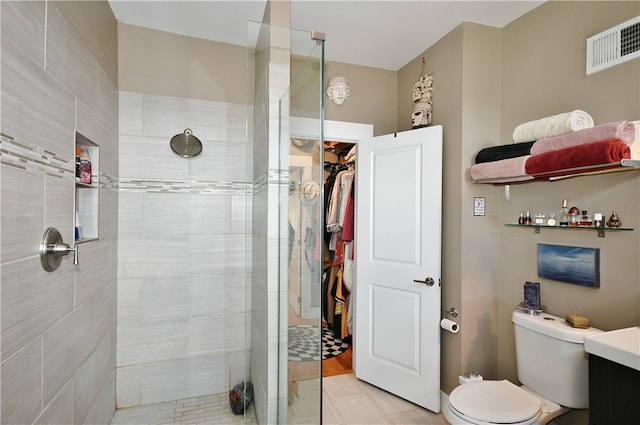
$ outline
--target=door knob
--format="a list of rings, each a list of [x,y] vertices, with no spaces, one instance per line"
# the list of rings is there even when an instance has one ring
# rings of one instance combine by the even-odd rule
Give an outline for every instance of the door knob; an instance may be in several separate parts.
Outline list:
[[[78,258],[77,245],[71,247],[67,244],[65,244],[59,231],[55,228],[51,227],[46,230],[43,236],[40,247],[40,253],[41,265],[45,271],[51,272],[57,269],[61,261],[61,257],[65,256],[72,252],[74,253],[73,265],[78,265]]]
[[[433,286],[434,284],[435,283],[433,278],[432,277],[428,277],[423,280],[413,280],[414,282],[419,283],[425,284],[428,286]]]

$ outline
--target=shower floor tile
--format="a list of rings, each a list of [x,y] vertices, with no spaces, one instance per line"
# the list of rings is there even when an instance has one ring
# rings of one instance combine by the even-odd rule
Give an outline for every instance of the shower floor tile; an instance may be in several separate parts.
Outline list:
[[[245,415],[236,415],[231,412],[228,399],[228,393],[209,395],[159,403],[117,410],[112,419],[111,425],[148,425],[179,424],[183,425],[190,424],[204,425],[223,424],[239,424],[256,423],[253,403],[249,407]]]

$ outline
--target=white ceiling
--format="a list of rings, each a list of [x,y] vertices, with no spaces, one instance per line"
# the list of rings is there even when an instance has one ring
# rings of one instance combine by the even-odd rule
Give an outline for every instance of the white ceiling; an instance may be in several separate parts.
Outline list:
[[[491,1],[475,0],[471,1],[391,0],[384,1],[376,0],[291,0],[291,27],[295,29],[324,32],[326,36],[325,58],[329,60],[396,71],[415,58],[462,22],[472,22],[501,28],[545,2],[543,1],[511,0]],[[248,37],[248,21],[261,22],[266,0],[237,0],[181,1],[147,0],[142,1],[110,0],[111,8],[119,22],[212,40],[246,46]]]

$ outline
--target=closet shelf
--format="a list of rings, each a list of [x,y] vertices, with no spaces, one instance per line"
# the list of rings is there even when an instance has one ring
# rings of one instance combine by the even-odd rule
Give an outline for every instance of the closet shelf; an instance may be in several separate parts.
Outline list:
[[[473,183],[478,184],[493,184],[497,186],[502,186],[512,184],[524,184],[539,181],[552,181],[581,176],[602,174],[614,172],[640,170],[640,160],[624,159],[619,162],[580,167],[557,170],[549,172],[528,175],[504,176],[497,178],[493,178],[474,180]],[[524,180],[520,179],[529,176],[534,179]]]

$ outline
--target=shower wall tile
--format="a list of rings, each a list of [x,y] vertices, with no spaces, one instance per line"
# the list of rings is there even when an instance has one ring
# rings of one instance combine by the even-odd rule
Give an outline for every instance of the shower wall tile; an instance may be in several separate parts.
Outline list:
[[[142,404],[146,404],[191,397],[206,394],[216,394],[229,390],[228,362],[226,354],[219,354],[157,363],[145,365],[142,369],[141,378],[141,392]]]
[[[116,389],[115,372],[112,368],[111,376],[98,395],[84,422],[86,424],[109,424],[115,413],[116,400],[115,389]]]
[[[45,15],[46,1],[11,1],[9,2],[3,2],[1,18],[2,38],[11,37],[36,63],[42,67],[44,66]]]
[[[230,229],[231,233],[250,234],[252,233],[251,224],[251,220],[246,218],[246,217],[251,215],[252,199],[250,194],[246,194],[244,195],[235,195],[231,196],[231,218]],[[250,250],[246,251],[250,253]]]
[[[115,332],[116,318],[115,294],[117,246],[117,183],[112,174],[117,167],[118,115],[118,94],[116,86],[101,78],[104,74],[74,27],[59,11],[60,2],[15,2],[1,3],[2,77],[0,91],[2,145],[1,162],[1,252],[0,337],[2,369],[2,423],[80,423],[73,415],[73,380],[93,367],[88,364],[96,353],[95,349],[109,331]],[[76,128],[96,141],[101,147],[101,181],[103,189],[110,188],[100,211],[101,224],[106,231],[100,234],[101,240],[80,247],[80,266],[74,267],[71,256],[64,257],[59,268],[51,274],[43,270],[37,255],[44,228],[57,227],[66,243],[73,243],[74,191],[74,149]],[[111,390],[104,375],[92,381],[85,379],[82,388],[84,401],[79,403],[87,420],[100,419],[97,423],[108,423],[115,401],[108,398],[115,388],[115,361],[100,366],[111,369]],[[78,19],[94,6],[78,7]],[[31,404],[33,394],[37,394],[37,403]],[[33,343],[38,346],[31,357]],[[79,302],[84,307],[73,310]],[[110,342],[115,351],[115,339]],[[37,390],[32,385],[37,379]]]
[[[250,381],[250,350],[244,350],[242,351],[228,353],[229,359],[229,370],[230,382],[232,386],[243,381]],[[250,344],[249,340],[246,344]],[[246,338],[250,340],[250,337]]]
[[[63,424],[73,424],[73,394],[71,381],[69,381],[60,391],[51,402],[49,405],[45,407],[42,413],[35,422],[34,425]]]
[[[74,240],[74,207],[74,184],[73,180],[47,175],[44,178],[44,198],[45,202],[44,209],[44,228],[55,227],[60,231],[64,241],[68,242]]]
[[[217,236],[212,240],[209,235],[195,234],[189,237],[189,270],[191,275],[201,275],[211,273],[241,274],[245,271],[246,265],[246,252],[245,235],[241,234],[222,234]]]
[[[192,159],[188,162],[189,166],[189,179],[196,180],[238,182],[247,182],[246,162],[247,151],[247,147],[246,143],[227,141],[222,142],[210,139],[201,139],[203,146],[203,150],[201,155]]]
[[[114,129],[118,129],[119,113],[119,92],[117,87],[100,67],[97,67],[97,99],[96,112],[99,119],[107,128]]]
[[[213,237],[214,243],[217,235],[229,232],[233,218],[232,211],[232,203],[233,195],[227,194],[210,194],[205,196],[197,195],[189,195],[189,201],[188,205],[189,211],[188,216],[189,218],[187,232],[191,235],[196,234],[209,235]],[[240,220],[244,218],[236,218]]]
[[[116,325],[116,285],[112,284],[89,302],[83,304],[44,334],[43,383],[43,403],[48,403],[81,366],[105,336]]]
[[[213,274],[204,279],[197,279],[187,276],[176,278],[170,278],[150,280],[145,280],[142,295],[143,300],[142,307],[145,321],[165,321],[186,319],[211,314],[222,316],[222,312],[230,308],[228,302],[240,298],[241,294],[237,295],[239,291],[228,291],[229,295],[225,293],[225,285],[233,284],[230,278],[227,283],[227,276]],[[242,306],[234,305],[234,309],[243,310]],[[240,290],[245,288],[240,285]]]
[[[73,266],[70,261],[63,261],[54,275],[44,271],[37,256],[32,256],[24,260],[7,263],[2,265],[1,318],[1,333],[2,361],[6,360],[23,346],[36,338],[67,315],[73,310],[74,297],[73,292]]]
[[[130,92],[120,91],[119,96],[119,127],[121,136],[142,136],[142,114],[143,94]]]
[[[142,301],[142,290],[144,282],[143,278],[133,279],[119,278],[117,292],[117,319],[119,330],[126,330],[125,324],[128,327],[137,322],[142,320],[143,313],[141,309]],[[121,341],[119,333],[119,340]]]
[[[99,198],[99,212],[98,214],[100,238],[103,239],[116,240],[118,235],[118,191],[107,189],[100,189]],[[116,264],[115,258],[112,264]]]
[[[74,375],[72,380],[73,384],[73,417],[75,423],[85,423],[88,416],[94,403],[99,397],[104,387],[110,380],[115,371],[116,351],[116,332],[114,326],[104,339],[100,341],[97,347],[91,354]]]
[[[97,75],[98,65],[88,48],[82,41],[55,2],[47,2],[46,55],[46,70],[57,80],[70,91],[83,103],[93,110],[97,110]]]
[[[246,346],[247,341],[245,337],[245,311],[227,314],[223,317],[219,317],[212,315],[195,317],[189,320],[187,329],[189,336],[187,351],[188,356],[195,356],[218,352],[241,352]]]
[[[120,191],[118,195],[118,226],[119,244],[129,243],[131,237],[142,238],[144,220],[143,209],[145,192],[132,192]],[[124,234],[128,239],[123,241]]]
[[[183,132],[186,128],[190,128],[200,140],[224,140],[243,143],[246,141],[246,121],[250,106],[246,105],[184,98],[145,95],[143,99],[143,135],[150,137],[165,137]]]
[[[0,92],[2,109],[2,131],[20,140],[24,140],[54,152],[72,157],[73,153],[75,117],[75,99],[62,85],[35,62],[9,37],[2,37],[2,52],[1,61],[2,75]]]
[[[41,373],[42,351],[42,338],[40,337],[27,344],[11,358],[2,364],[0,372],[1,378],[1,409],[0,422],[4,424],[31,424],[41,412]]]
[[[156,321],[144,318],[138,321],[120,323],[118,331],[118,350],[117,363],[118,367],[131,366],[161,361],[172,360],[185,357],[188,343],[188,320]]]
[[[228,316],[233,315],[237,312],[248,312],[248,307],[245,303],[247,289],[244,274],[218,273],[212,271],[211,273],[194,276],[189,277],[190,284],[189,286],[194,297],[201,296],[207,299],[207,306],[202,307],[211,307],[203,314],[214,317],[226,321]]]
[[[14,261],[21,258],[35,255],[37,250],[33,247],[38,247],[44,231],[44,177],[3,163],[1,169],[2,183],[1,192],[2,204],[0,205],[2,218],[1,227],[2,240],[1,247],[1,257],[3,262]]]
[[[96,144],[100,147],[100,151],[99,166],[100,172],[112,175],[118,171],[114,158],[117,159],[117,136],[108,126],[98,113],[83,103],[79,101],[77,103],[77,122],[76,127],[77,131]]]
[[[131,367],[117,367],[116,376],[117,387],[116,392],[117,402],[117,406],[121,408],[141,405],[141,366],[133,366]],[[120,350],[118,348],[118,356]]]
[[[180,277],[188,275],[188,240],[184,237],[165,237],[161,234],[140,239],[125,235],[118,237],[124,239],[119,241],[118,266],[119,277],[128,278],[146,278],[151,279],[160,278]]]
[[[93,243],[79,245],[78,254],[81,260],[76,268],[76,277],[75,292],[76,306],[79,306],[86,302],[91,300],[111,284],[115,282],[114,276],[111,272],[113,265],[112,250],[111,245],[115,242],[107,239],[98,241]]]
[[[192,215],[197,212],[191,211],[190,202],[193,197],[198,195],[192,195],[180,193],[148,193],[144,195],[143,217],[143,237],[160,237],[170,240],[174,237],[178,237],[188,235]],[[167,205],[171,205],[171,208],[166,208]]]
[[[216,102],[125,93],[120,94],[120,183],[118,235],[119,246],[118,319],[118,406],[128,406],[230,390],[229,359],[232,353],[244,353],[247,348],[247,257],[245,236],[248,228],[246,221],[251,190],[246,174],[247,159],[246,128],[247,106]],[[187,159],[174,155],[169,146],[170,138],[189,127],[205,146],[201,155]],[[235,360],[233,376],[247,376],[248,364]]]
[[[173,134],[163,137],[121,136],[120,144],[119,177],[124,178],[150,180],[189,180],[189,160],[176,155],[170,148],[170,140]],[[197,157],[192,159],[197,160]]]

